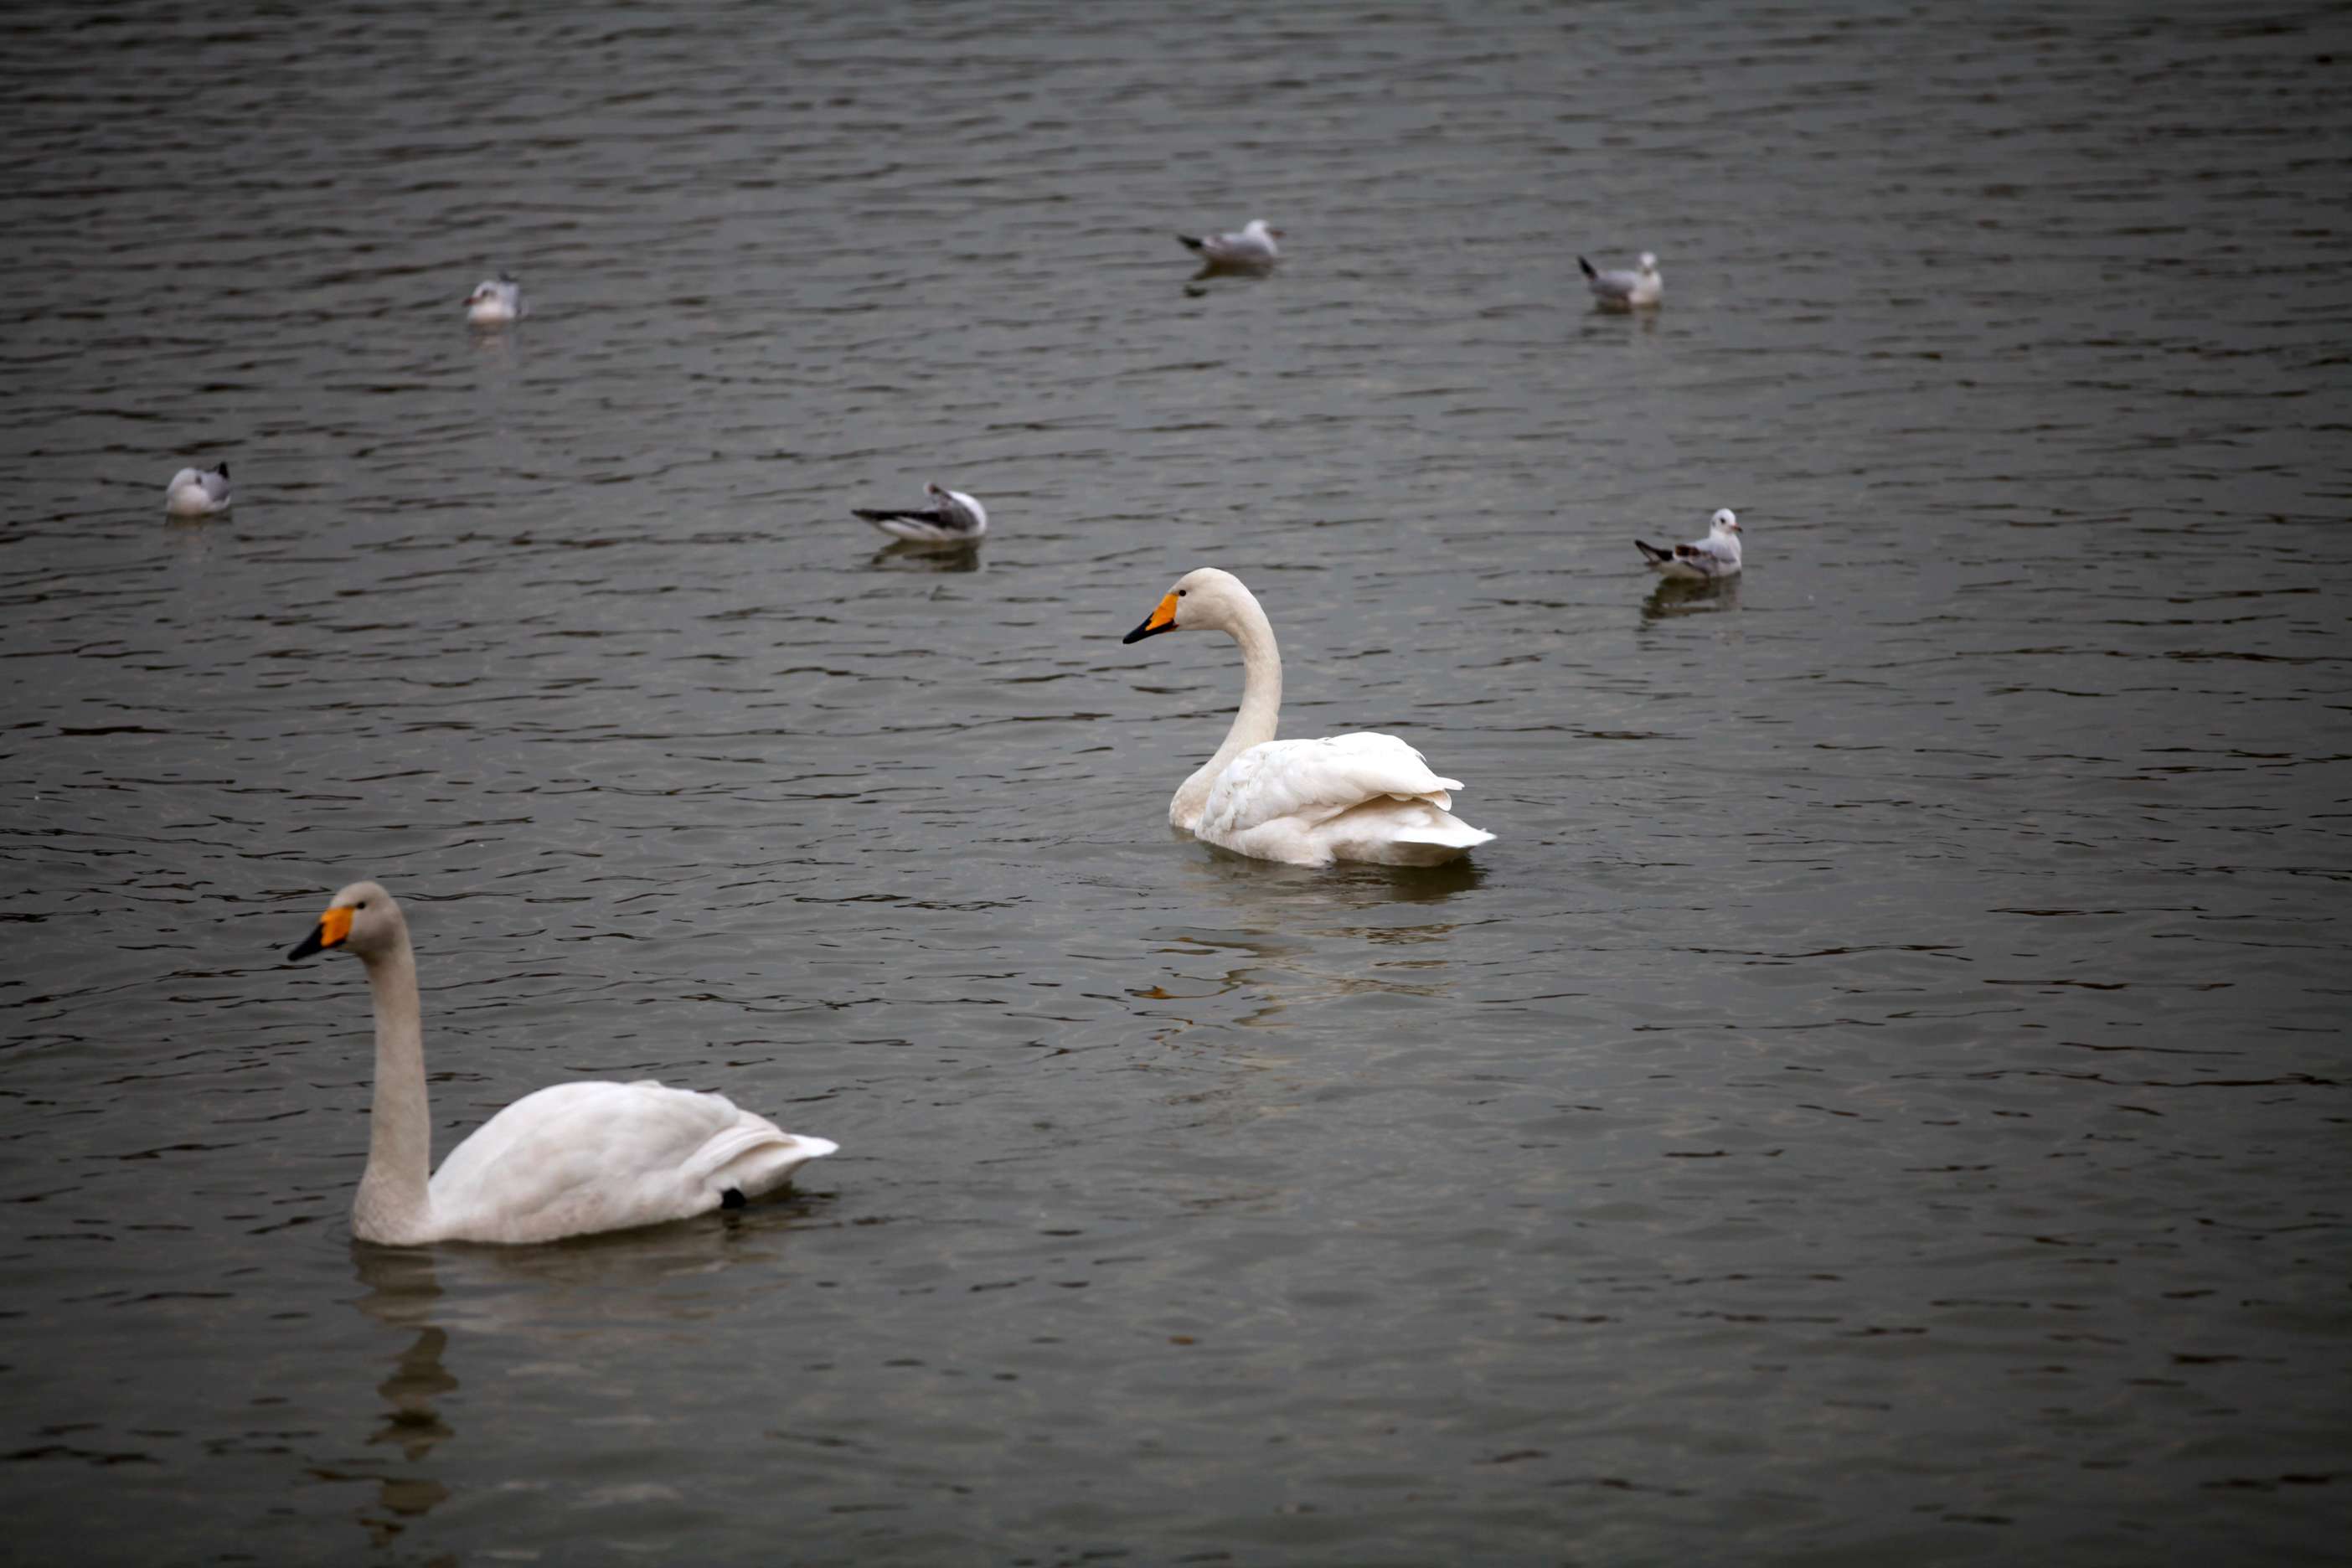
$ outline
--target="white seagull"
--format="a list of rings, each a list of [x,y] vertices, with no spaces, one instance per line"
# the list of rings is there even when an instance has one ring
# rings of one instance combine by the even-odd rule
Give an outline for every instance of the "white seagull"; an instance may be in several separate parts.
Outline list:
[[[1638,270],[1598,270],[1582,255],[1577,258],[1596,300],[1604,307],[1623,310],[1657,306],[1663,299],[1663,279],[1658,269],[1655,255],[1645,251],[1640,255]]]
[[[1275,263],[1279,254],[1276,241],[1284,231],[1269,227],[1264,219],[1252,219],[1241,231],[1221,235],[1177,236],[1182,245],[1198,253],[1211,265],[1234,267],[1265,267]]]
[[[165,509],[167,516],[186,518],[208,515],[230,510],[232,502],[228,464],[223,460],[215,469],[207,471],[187,467],[176,472],[167,486]]]
[[[361,1240],[396,1247],[450,1241],[525,1244],[667,1222],[743,1205],[786,1185],[800,1165],[837,1152],[831,1140],[789,1133],[718,1094],[667,1088],[655,1081],[564,1081],[514,1100],[457,1145],[435,1172],[416,964],[402,910],[378,884],[362,880],[340,890],[289,960],[337,948],[362,960],[374,1004],[375,1047],[369,1156],[352,1204],[353,1232]],[[596,1052],[592,1042],[559,1027],[550,1041],[567,1062]]]
[[[1259,602],[1237,577],[1215,568],[1201,568],[1181,577],[1123,643],[1186,628],[1223,630],[1234,638],[1244,658],[1244,683],[1241,706],[1221,748],[1181,785],[1169,805],[1169,823],[1211,843],[1249,857],[1317,868],[1341,860],[1402,866],[1438,866],[1496,837],[1451,815],[1451,795],[1464,785],[1433,773],[1421,752],[1395,735],[1360,731],[1316,739],[1276,740],[1283,670],[1272,627]]]
[[[1729,508],[1714,512],[1708,537],[1666,549],[1634,541],[1651,569],[1667,577],[1692,580],[1717,580],[1738,574],[1742,571],[1741,526]]]
[[[515,321],[525,312],[520,285],[509,275],[502,273],[497,278],[481,281],[465,301],[469,323],[479,326],[503,325]]]
[[[982,504],[971,495],[927,483],[924,490],[933,502],[929,508],[900,510],[852,509],[854,515],[900,539],[932,543],[961,543],[979,541],[987,531],[988,515]]]

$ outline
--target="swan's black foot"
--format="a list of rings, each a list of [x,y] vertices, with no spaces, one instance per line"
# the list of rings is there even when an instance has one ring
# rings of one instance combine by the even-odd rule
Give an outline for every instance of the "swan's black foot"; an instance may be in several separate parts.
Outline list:
[[[748,1201],[745,1195],[740,1189],[729,1188],[722,1193],[722,1207],[726,1209],[740,1209],[747,1206]]]

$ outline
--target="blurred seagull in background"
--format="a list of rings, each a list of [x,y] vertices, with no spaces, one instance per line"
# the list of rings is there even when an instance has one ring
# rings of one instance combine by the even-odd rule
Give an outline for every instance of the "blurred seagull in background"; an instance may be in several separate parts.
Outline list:
[[[509,275],[502,273],[498,278],[481,281],[465,301],[469,323],[478,326],[502,325],[515,321],[525,311],[520,284]]]
[[[927,483],[924,490],[933,504],[920,510],[884,510],[853,509],[854,515],[900,539],[930,543],[957,543],[976,542],[985,534],[989,521],[984,506],[971,495]]]
[[[1741,527],[1733,511],[1723,508],[1713,514],[1709,537],[1666,549],[1634,541],[1651,569],[1667,577],[1695,580],[1717,580],[1738,574],[1742,571]]]
[[[187,467],[176,472],[167,486],[165,512],[172,517],[193,517],[208,515],[229,510],[232,504],[228,463],[223,460],[215,469],[207,471]]]
[[[1276,241],[1284,232],[1271,227],[1262,219],[1252,219],[1241,231],[1221,235],[1177,236],[1181,243],[1200,255],[1209,265],[1227,267],[1266,267],[1276,261],[1279,253]]]
[[[1636,270],[1598,270],[1581,255],[1577,258],[1591,289],[1601,307],[1627,310],[1657,306],[1663,300],[1663,279],[1654,253],[1643,252]]]

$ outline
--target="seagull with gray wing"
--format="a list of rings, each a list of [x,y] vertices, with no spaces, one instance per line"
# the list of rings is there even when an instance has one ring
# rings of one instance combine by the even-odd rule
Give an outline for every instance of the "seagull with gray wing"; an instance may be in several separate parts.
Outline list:
[[[1663,279],[1654,253],[1643,252],[1636,270],[1600,270],[1580,255],[1578,262],[1600,307],[1623,310],[1657,306],[1663,300]]]
[[[985,534],[989,521],[985,507],[971,495],[927,483],[924,489],[932,504],[922,509],[895,510],[852,509],[855,516],[899,539],[929,543],[961,543],[976,542]]]
[[[1709,537],[1667,549],[1634,541],[1650,568],[1665,577],[1687,580],[1717,580],[1736,575],[1742,571],[1741,527],[1733,511],[1723,508],[1713,514]]]
[[[1279,253],[1276,241],[1284,231],[1271,227],[1262,219],[1253,219],[1238,232],[1198,236],[1178,235],[1181,243],[1202,257],[1204,262],[1213,267],[1243,268],[1266,268],[1277,261]]]

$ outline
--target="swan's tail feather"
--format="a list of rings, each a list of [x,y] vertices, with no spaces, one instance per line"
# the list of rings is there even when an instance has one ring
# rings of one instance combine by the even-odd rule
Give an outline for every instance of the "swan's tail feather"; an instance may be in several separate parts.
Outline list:
[[[1496,837],[1456,818],[1430,796],[1420,796],[1409,804],[1370,815],[1365,834],[1342,836],[1336,858],[1396,865],[1432,866],[1445,863]]]
[[[784,1186],[802,1164],[835,1153],[839,1146],[829,1140],[805,1135],[782,1134],[781,1142],[771,1141],[761,1143],[721,1169],[714,1178],[715,1184],[755,1198]]]
[[[836,1152],[838,1146],[826,1139],[786,1133],[772,1122],[747,1112],[739,1112],[740,1120],[708,1139],[685,1163],[688,1177],[717,1190],[737,1190],[753,1198],[784,1184],[799,1165]]]
[[[1476,828],[1447,814],[1439,814],[1443,821],[1403,828],[1394,836],[1402,842],[1465,849],[1492,841],[1496,836],[1491,832]]]

